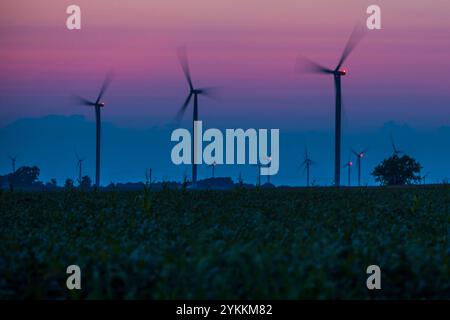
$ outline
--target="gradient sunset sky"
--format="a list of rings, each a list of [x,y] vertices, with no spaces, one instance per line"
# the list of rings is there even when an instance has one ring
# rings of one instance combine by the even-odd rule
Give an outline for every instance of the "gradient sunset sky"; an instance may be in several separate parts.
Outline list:
[[[367,6],[378,4],[382,11],[382,30],[369,31],[344,65],[350,71],[343,79],[343,97],[344,103],[342,163],[348,160],[350,148],[370,148],[363,172],[363,183],[374,184],[370,173],[374,166],[391,153],[388,133],[393,132],[400,147],[418,159],[430,174],[429,181],[441,181],[450,175],[450,130],[445,128],[450,126],[450,0],[377,0],[182,0],[173,1],[165,0],[38,0],[8,0],[0,2],[0,150],[0,167],[3,174],[11,169],[8,154],[20,154],[18,165],[39,165],[42,170],[41,178],[45,181],[55,176],[60,183],[74,172],[74,149],[87,156],[86,173],[93,177],[94,110],[74,104],[73,94],[95,99],[107,71],[113,70],[116,76],[104,98],[107,104],[102,113],[104,124],[102,182],[142,180],[144,169],[152,165],[157,179],[180,179],[187,168],[174,166],[170,160],[170,123],[187,95],[188,87],[177,58],[177,48],[187,46],[194,83],[198,86],[223,86],[223,100],[218,101],[200,98],[200,115],[205,127],[232,128],[279,128],[281,141],[280,172],[272,181],[277,184],[298,184],[304,182],[304,175],[297,165],[302,161],[304,145],[309,143],[311,155],[318,163],[313,174],[318,184],[330,185],[333,173],[334,91],[332,77],[295,73],[295,62],[300,53],[328,67],[335,67],[351,32],[357,22],[365,25]],[[72,4],[80,5],[82,12],[82,30],[70,31],[66,29],[66,7]],[[241,172],[246,181],[255,182],[254,167],[228,166],[218,170],[220,175],[236,178]],[[181,125],[191,128],[192,115],[189,109]],[[200,179],[210,175],[210,167],[200,167]]]
[[[367,5],[378,4],[382,10],[382,30],[369,32],[347,61],[349,75],[343,79],[345,115],[349,131],[379,126],[390,119],[421,127],[444,125],[450,123],[450,64],[448,60],[450,45],[450,2],[445,0],[425,1],[368,1],[354,0],[340,1],[248,0],[120,1],[116,0],[36,1],[17,0],[1,2],[0,15],[0,126],[20,118],[56,114],[83,114],[92,120],[93,112],[71,104],[70,95],[76,94],[94,98],[106,72],[112,68],[117,76],[106,96],[107,108],[103,114],[105,120],[121,126],[141,127],[164,124],[176,113],[188,90],[175,54],[179,45],[187,44],[194,82],[199,85],[218,85],[224,87],[223,102],[201,99],[200,104],[200,117],[211,126],[247,126],[295,129],[333,129],[333,85],[331,77],[296,74],[294,68],[296,57],[301,53],[327,66],[334,67],[356,21],[365,22]],[[82,31],[70,31],[65,28],[66,9],[69,4],[78,4],[82,11]]]

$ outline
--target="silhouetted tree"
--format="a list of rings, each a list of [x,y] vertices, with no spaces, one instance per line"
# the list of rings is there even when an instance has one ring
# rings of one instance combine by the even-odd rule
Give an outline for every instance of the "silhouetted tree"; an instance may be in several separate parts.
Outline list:
[[[31,167],[25,166],[18,168],[15,172],[9,175],[9,179],[11,186],[26,187],[31,187],[38,179],[40,173],[40,169],[36,166]]]
[[[420,174],[421,166],[419,162],[412,158],[407,155],[404,155],[400,157],[397,155],[392,155],[391,157],[383,160],[382,163],[375,167],[372,173],[376,181],[381,183],[383,185],[402,185],[416,183],[420,183],[421,178]]]
[[[85,175],[86,176],[83,176],[79,185],[79,187],[83,189],[87,189],[91,187],[92,183],[92,182],[89,176]]]
[[[72,179],[68,178],[65,181],[64,187],[67,189],[73,189],[74,185],[74,181]]]

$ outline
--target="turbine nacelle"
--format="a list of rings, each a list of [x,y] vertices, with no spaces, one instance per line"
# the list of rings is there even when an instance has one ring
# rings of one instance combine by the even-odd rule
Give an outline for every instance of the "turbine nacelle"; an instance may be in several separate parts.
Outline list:
[[[345,68],[343,68],[338,70],[334,73],[337,75],[344,76],[347,74],[348,70]]]

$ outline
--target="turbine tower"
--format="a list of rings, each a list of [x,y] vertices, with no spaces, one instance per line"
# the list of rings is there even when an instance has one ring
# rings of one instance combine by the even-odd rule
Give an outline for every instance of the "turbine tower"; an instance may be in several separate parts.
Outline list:
[[[304,161],[302,162],[301,167],[304,167],[306,171],[306,186],[309,187],[310,187],[310,166],[315,164],[315,162],[311,159],[309,157],[307,147],[305,147]]]
[[[77,97],[80,104],[86,106],[90,106],[94,107],[96,120],[96,167],[95,184],[96,188],[100,186],[100,160],[101,152],[100,154],[101,140],[101,108],[105,107],[105,103],[101,100],[110,83],[112,79],[111,72],[106,77],[104,81],[98,96],[95,101],[91,101],[81,97]]]
[[[213,163],[209,165],[212,167],[212,177],[214,180],[215,176],[215,166],[217,165],[216,161],[213,161]]]
[[[342,67],[343,64],[362,38],[364,31],[363,27],[356,26],[353,31],[345,47],[337,66],[333,69],[326,68],[310,60],[303,57],[300,57],[298,61],[298,69],[301,71],[332,75],[334,80],[335,92],[335,141],[334,174],[334,185],[338,187],[340,183],[341,155],[341,120],[342,100],[341,77],[347,75],[347,69]]]
[[[152,168],[148,168],[150,169],[146,169],[145,173],[146,179],[146,183],[150,185],[152,184]]]
[[[260,187],[261,185],[261,169],[263,166],[259,160],[258,158],[258,163],[256,165],[258,171],[257,186]]]
[[[199,120],[198,111],[198,96],[204,96],[214,98],[217,96],[216,94],[219,89],[216,87],[211,87],[195,88],[193,84],[188,61],[186,49],[187,48],[183,47],[179,50],[179,60],[184,74],[188,83],[189,89],[189,93],[185,101],[179,111],[178,110],[177,119],[180,120],[185,112],[193,96],[193,131],[192,156],[192,183],[195,187],[197,180],[197,162],[196,152],[197,148],[196,143],[195,130],[194,132],[195,122]]]
[[[348,169],[348,186],[351,186],[351,169],[353,165],[353,162],[352,161],[348,161],[344,166],[344,168],[347,167]]]
[[[361,184],[361,162],[367,151],[368,150],[364,150],[360,152],[356,152],[355,150],[352,150],[353,154],[356,156],[357,160],[358,179],[358,186],[362,185]]]

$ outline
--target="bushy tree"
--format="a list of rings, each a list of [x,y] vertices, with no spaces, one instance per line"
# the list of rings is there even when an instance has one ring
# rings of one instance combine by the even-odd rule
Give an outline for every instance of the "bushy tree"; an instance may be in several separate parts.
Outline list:
[[[64,189],[73,189],[74,185],[74,180],[70,178],[67,178],[65,181],[64,187],[66,188]]]
[[[420,183],[421,178],[420,173],[422,167],[421,167],[420,163],[408,155],[404,155],[400,157],[397,155],[393,155],[388,158],[383,160],[379,165],[375,167],[372,173],[376,181],[383,185],[402,185],[416,183]]]
[[[92,183],[92,182],[89,176],[86,175],[81,178],[81,183],[80,181],[79,187],[83,189],[87,189],[91,187]]]
[[[36,166],[31,167],[25,166],[19,168],[13,173],[9,175],[10,184],[14,186],[25,187],[31,187],[38,179],[40,173],[40,169]]]

